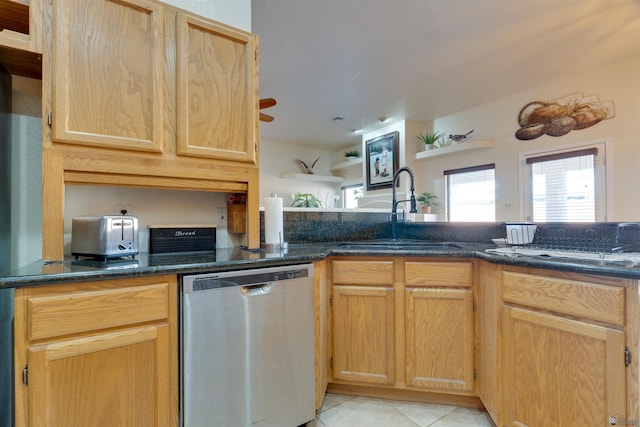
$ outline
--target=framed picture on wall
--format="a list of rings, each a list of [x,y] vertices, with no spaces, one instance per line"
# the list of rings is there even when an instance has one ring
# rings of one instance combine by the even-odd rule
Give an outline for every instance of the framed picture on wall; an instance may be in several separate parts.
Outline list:
[[[392,187],[393,183],[393,177],[399,166],[399,132],[395,131],[366,141],[366,167],[367,171],[366,178],[366,187],[368,191]]]

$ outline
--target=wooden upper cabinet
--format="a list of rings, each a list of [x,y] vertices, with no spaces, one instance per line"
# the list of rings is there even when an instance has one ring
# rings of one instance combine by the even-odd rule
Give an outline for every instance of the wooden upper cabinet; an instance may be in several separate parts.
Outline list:
[[[177,71],[177,154],[182,155],[213,158],[254,163],[256,159],[256,116],[257,112],[256,79],[256,40],[254,35],[185,13],[179,13],[177,17],[177,50],[176,55]]]
[[[0,62],[10,74],[23,76],[31,78],[42,79],[42,0],[0,0]]]
[[[57,142],[141,151],[161,152],[163,147],[163,9],[159,4],[141,0],[98,0],[94,1],[78,0],[53,0],[52,32],[53,40],[53,96],[52,139]]]

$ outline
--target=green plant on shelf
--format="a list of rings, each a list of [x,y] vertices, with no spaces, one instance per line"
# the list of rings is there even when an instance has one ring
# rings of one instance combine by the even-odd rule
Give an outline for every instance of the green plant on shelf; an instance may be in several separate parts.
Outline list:
[[[442,143],[444,139],[445,133],[443,132],[438,132],[430,133],[426,132],[417,136],[417,139],[423,143],[428,147],[432,147],[439,141]]]
[[[422,192],[415,200],[420,203],[423,213],[431,213],[431,208],[439,205],[438,198],[436,195],[429,192]]]
[[[344,153],[344,156],[347,158],[359,158],[360,156],[360,152],[357,150],[352,150]]]
[[[317,197],[310,193],[296,193],[291,207],[316,208],[322,208],[322,203]]]

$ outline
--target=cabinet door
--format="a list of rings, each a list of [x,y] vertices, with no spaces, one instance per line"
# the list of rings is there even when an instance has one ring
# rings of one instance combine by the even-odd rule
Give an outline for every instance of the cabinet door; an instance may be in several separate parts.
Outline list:
[[[410,386],[425,387],[438,390],[469,391],[474,390],[473,313],[472,289],[420,288],[406,289],[406,384]]]
[[[177,154],[249,162],[256,162],[256,123],[258,107],[256,97],[256,47],[255,36],[223,25],[204,20],[188,14],[180,13],[177,18],[177,50],[176,54],[177,78]]]
[[[166,275],[79,283],[63,285],[21,288],[16,290],[14,314],[16,427],[34,426],[176,426],[178,422],[178,374],[177,291],[176,276]],[[24,381],[23,370],[28,367],[28,381]]]
[[[29,413],[30,425],[39,426],[144,426],[170,426],[170,408],[171,404],[168,385],[170,369],[169,360],[169,329],[167,325],[126,329],[114,332],[60,341],[54,343],[31,347],[29,351]]]
[[[393,289],[385,287],[343,286],[334,285],[332,289],[333,351],[333,379],[378,384],[394,384],[394,306]]]
[[[624,419],[626,411],[626,389],[624,355],[625,349],[623,332],[596,325],[539,312],[509,307],[503,309],[504,381],[504,407],[505,425],[538,427],[575,426],[609,426],[609,417]]]
[[[142,0],[94,0],[53,0],[53,74],[53,100],[52,141],[112,148],[162,152],[163,122],[163,10],[158,4]]]

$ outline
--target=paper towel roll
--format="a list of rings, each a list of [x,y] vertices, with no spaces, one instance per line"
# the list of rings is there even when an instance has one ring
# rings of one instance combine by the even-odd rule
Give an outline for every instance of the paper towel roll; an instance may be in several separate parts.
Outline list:
[[[265,245],[279,245],[284,242],[283,225],[283,199],[279,197],[267,197],[265,200],[264,220],[265,228]]]

